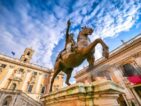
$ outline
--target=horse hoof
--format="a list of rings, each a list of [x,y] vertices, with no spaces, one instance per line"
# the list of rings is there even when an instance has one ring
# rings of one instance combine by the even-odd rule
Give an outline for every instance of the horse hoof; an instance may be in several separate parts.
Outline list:
[[[69,83],[65,83],[69,86],[72,84]]]
[[[105,59],[106,57],[108,60],[109,56],[109,52],[108,51],[105,55]]]
[[[108,59],[109,58],[109,54],[108,54],[104,57]]]
[[[109,57],[109,52],[107,51],[105,51],[102,53],[103,57],[104,57],[108,59]]]
[[[89,68],[93,67],[95,65],[93,64],[89,64]]]

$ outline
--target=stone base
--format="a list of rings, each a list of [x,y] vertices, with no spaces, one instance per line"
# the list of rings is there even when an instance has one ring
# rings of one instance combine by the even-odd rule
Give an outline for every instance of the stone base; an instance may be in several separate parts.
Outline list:
[[[117,99],[119,95],[120,94],[124,92],[124,90],[123,88],[116,84],[111,81],[103,80],[104,81],[99,81],[93,82],[93,83],[88,85],[80,83],[72,85],[68,87],[62,89],[56,92],[53,92],[49,94],[42,97],[41,100],[43,102],[45,106],[119,106]]]
[[[0,89],[0,106],[42,106],[42,103],[41,103],[37,101],[36,101],[29,96],[23,92],[19,90],[13,90],[15,91],[9,90]]]

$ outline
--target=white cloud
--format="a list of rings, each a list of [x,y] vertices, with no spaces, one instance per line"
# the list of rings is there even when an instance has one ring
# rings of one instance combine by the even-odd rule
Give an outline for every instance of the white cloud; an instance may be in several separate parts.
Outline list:
[[[107,37],[112,37],[116,36],[122,31],[128,31],[136,22],[140,13],[138,12],[141,8],[141,4],[138,0],[133,0],[127,3],[125,0],[120,6],[124,9],[120,9],[110,2],[105,0],[100,2],[94,9],[93,4],[93,3],[97,3],[100,1],[93,0],[89,1],[83,0],[85,1],[79,0],[73,5],[72,6],[72,11],[69,15],[67,9],[70,7],[65,7],[65,4],[60,6],[61,5],[55,5],[53,9],[54,14],[49,13],[47,12],[43,12],[43,17],[39,16],[38,17],[37,19],[33,19],[33,17],[31,17],[32,12],[30,10],[34,7],[30,7],[27,2],[22,3],[18,2],[17,3],[17,7],[16,9],[20,18],[20,20],[18,19],[17,21],[15,14],[11,12],[4,7],[0,7],[3,9],[3,14],[5,14],[7,18],[8,16],[9,21],[5,22],[5,17],[1,18],[2,22],[0,25],[0,32],[1,32],[0,36],[3,40],[0,43],[0,45],[4,45],[5,46],[1,47],[1,52],[5,47],[5,50],[11,50],[16,51],[18,57],[22,54],[24,49],[27,47],[31,47],[35,50],[35,54],[32,61],[33,63],[37,63],[44,66],[51,68],[53,67],[53,63],[54,63],[51,58],[53,54],[53,51],[56,46],[60,40],[63,36],[62,31],[63,33],[66,27],[66,22],[70,17],[73,25],[73,28],[78,25],[84,26],[85,25],[90,25],[94,26],[94,31],[93,36],[90,37],[92,42],[96,38],[100,37],[103,39]],[[96,47],[96,55],[95,53],[96,58],[102,57],[101,56],[101,49],[100,47]],[[80,29],[77,28],[74,32],[74,29],[73,31],[76,35]],[[82,63],[86,65],[86,62]],[[79,67],[83,68],[83,65]],[[12,32],[8,31],[10,29]],[[24,33],[21,33],[21,29],[22,31]],[[6,23],[9,22],[11,23]]]
[[[89,22],[89,24],[93,24],[95,25],[94,30],[93,36],[91,36],[91,41],[92,41],[97,38],[100,37],[103,39],[109,37],[114,37],[118,35],[118,33],[122,32],[123,31],[127,31],[134,26],[137,20],[138,20],[138,16],[140,13],[138,12],[141,7],[141,2],[140,2],[136,0],[128,2],[124,1],[123,4],[120,4],[120,7],[122,7],[122,9],[120,9],[114,6],[114,4],[111,4],[110,1],[105,1],[107,0],[100,2],[100,4],[96,6],[96,8],[89,14],[85,13],[87,12],[83,10],[87,8],[89,9],[93,8],[91,6],[92,2],[90,5],[89,3],[86,5],[82,7],[82,11],[84,11],[85,15],[86,16],[81,16],[80,13],[81,9],[75,10],[74,22],[77,17],[76,23],[82,25],[80,22],[82,21],[84,25],[85,24]],[[95,55],[96,59],[100,58],[102,53],[101,47],[97,46],[96,48]],[[81,64],[80,68],[77,69],[82,69],[83,67]],[[81,3],[77,3],[80,5],[81,7]],[[81,21],[77,21],[80,20],[82,20]],[[111,10],[108,10],[109,9]],[[72,16],[73,18],[73,15]]]

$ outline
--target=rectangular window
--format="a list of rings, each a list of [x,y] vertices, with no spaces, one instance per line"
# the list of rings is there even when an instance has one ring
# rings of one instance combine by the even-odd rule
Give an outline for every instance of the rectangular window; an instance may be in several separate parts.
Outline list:
[[[22,72],[25,70],[21,68],[20,67],[19,71]]]
[[[3,68],[6,68],[6,64],[1,64],[2,69]]]
[[[19,74],[23,74],[24,73],[24,69],[20,68],[17,72]]]
[[[141,99],[141,86],[136,87],[134,88],[140,99]]]
[[[44,94],[45,92],[45,87],[43,86],[41,90],[41,94]]]
[[[36,76],[37,74],[37,72],[33,72],[33,75]]]
[[[29,85],[28,88],[28,92],[31,93],[33,88],[33,85]]]
[[[47,78],[48,76],[48,74],[45,74],[44,77]]]

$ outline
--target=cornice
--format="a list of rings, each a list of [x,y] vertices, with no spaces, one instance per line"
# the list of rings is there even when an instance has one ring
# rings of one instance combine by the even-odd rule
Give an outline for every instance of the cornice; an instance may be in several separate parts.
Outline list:
[[[46,73],[50,73],[50,69],[46,68],[36,65],[29,63],[24,63],[22,62],[18,59],[13,58],[3,55],[0,54],[0,60],[5,62],[10,63],[24,67],[29,68],[35,70],[41,71]]]

